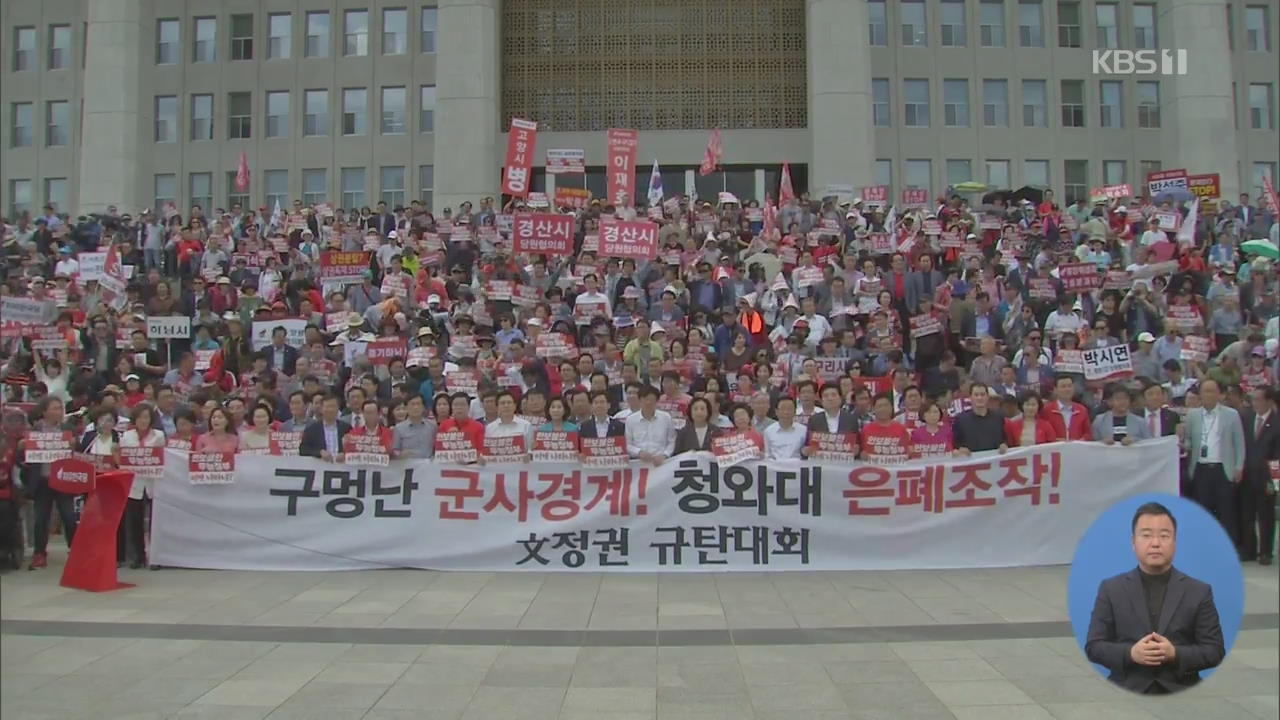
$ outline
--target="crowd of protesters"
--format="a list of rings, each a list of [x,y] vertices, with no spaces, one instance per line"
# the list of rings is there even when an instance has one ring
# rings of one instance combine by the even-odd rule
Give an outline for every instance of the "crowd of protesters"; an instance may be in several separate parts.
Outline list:
[[[925,208],[884,207],[853,197],[784,197],[782,204],[669,198],[653,207],[593,203],[575,211],[574,253],[547,257],[512,253],[510,216],[532,209],[484,197],[435,214],[423,206],[336,209],[294,201],[291,208],[162,208],[70,218],[50,208],[0,224],[1,294],[39,300],[58,336],[10,325],[3,339],[5,430],[0,436],[0,497],[25,508],[35,539],[31,568],[43,567],[54,508],[68,543],[76,527],[74,498],[49,488],[47,464],[25,462],[21,437],[28,430],[72,430],[80,452],[109,457],[118,446],[165,446],[212,452],[267,451],[272,431],[301,432],[299,453],[342,462],[344,434],[375,436],[392,457],[431,458],[436,434],[455,429],[473,440],[569,428],[584,437],[625,437],[628,453],[640,462],[661,463],[678,453],[707,450],[716,435],[741,432],[769,459],[810,457],[812,432],[857,434],[859,459],[874,462],[991,451],[1065,440],[1123,444],[1176,434],[1183,456],[1183,489],[1217,516],[1247,559],[1271,562],[1276,488],[1269,461],[1280,460],[1277,396],[1277,263],[1239,247],[1250,238],[1277,238],[1276,216],[1248,198],[1195,212],[1184,202],[1123,198],[1059,206],[1046,190],[1037,196],[941,197]],[[600,221],[611,216],[659,223],[656,257],[641,259],[598,256]],[[118,557],[145,566],[145,526],[153,482],[133,483]],[[1073,351],[1127,344],[1134,372],[1114,382],[1089,382]],[[123,302],[82,271],[81,259],[111,245],[131,274]],[[1057,268],[1091,262],[1109,283],[1092,291],[1068,292]],[[191,337],[148,338],[148,317],[191,317]],[[357,274],[333,281],[324,270],[330,252],[363,253]],[[1190,234],[1160,229],[1169,211],[1196,228]],[[305,320],[301,335],[276,323]],[[1242,428],[1247,447],[1236,448],[1232,428]],[[369,358],[368,347],[401,349]]]

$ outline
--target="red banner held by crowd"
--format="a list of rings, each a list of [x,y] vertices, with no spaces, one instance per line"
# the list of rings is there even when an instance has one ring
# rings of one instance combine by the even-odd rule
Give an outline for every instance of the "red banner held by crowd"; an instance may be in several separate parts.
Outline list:
[[[573,252],[574,234],[574,216],[549,213],[527,213],[516,215],[512,226],[513,252],[524,253],[562,255],[568,255]]]
[[[636,177],[635,172],[638,149],[638,131],[631,129],[618,129],[614,128],[607,131],[608,166],[607,171],[607,199],[609,203],[618,206],[634,206]]]
[[[536,142],[537,122],[512,117],[510,128],[502,188],[502,193],[516,197],[526,197],[529,193],[534,150]]]
[[[657,225],[651,222],[641,221],[624,222],[607,220],[600,223],[600,255],[604,257],[626,257],[649,260],[657,256]]]

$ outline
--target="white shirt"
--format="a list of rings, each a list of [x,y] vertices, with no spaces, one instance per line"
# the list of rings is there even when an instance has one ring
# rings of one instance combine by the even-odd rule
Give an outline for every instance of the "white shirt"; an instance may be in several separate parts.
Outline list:
[[[607,296],[597,290],[596,292],[584,292],[578,295],[575,300],[575,305],[580,304],[589,305],[598,303],[602,303],[604,307],[604,316],[608,318],[612,318],[612,313],[611,304]]]
[[[1167,240],[1166,232],[1157,230],[1148,230],[1143,232],[1140,241],[1141,245],[1145,246],[1149,246],[1153,244]]]
[[[816,315],[803,317],[809,325],[809,333],[806,339],[806,344],[812,347],[816,347],[821,341],[824,338],[831,334],[832,330],[830,323],[824,315]]]
[[[1222,463],[1221,450],[1221,423],[1222,413],[1218,411],[1219,406],[1215,405],[1213,409],[1204,408],[1201,429],[1201,455],[1196,462],[1203,463]]]
[[[1052,334],[1055,336],[1059,336],[1064,333],[1069,332],[1075,333],[1085,326],[1083,319],[1079,315],[1074,312],[1063,314],[1057,310],[1053,310],[1046,319],[1043,330],[1045,334]]]
[[[797,423],[793,423],[790,429],[784,429],[780,422],[775,422],[766,429],[763,434],[765,443],[765,458],[775,460],[799,458],[807,436],[807,428]]]
[[[485,428],[485,438],[495,438],[524,436],[524,447],[526,452],[531,451],[532,447],[533,426],[526,420],[518,416],[514,416],[511,422],[505,423],[500,419],[496,419],[488,423]]]
[[[637,458],[641,453],[658,454],[670,457],[673,453],[675,444],[675,427],[670,414],[661,410],[655,410],[653,419],[645,418],[642,411],[637,411],[625,418],[625,435],[629,454]]]
[[[74,277],[78,274],[79,268],[79,262],[73,258],[68,258],[58,261],[55,266],[55,275],[64,274],[70,277]]]

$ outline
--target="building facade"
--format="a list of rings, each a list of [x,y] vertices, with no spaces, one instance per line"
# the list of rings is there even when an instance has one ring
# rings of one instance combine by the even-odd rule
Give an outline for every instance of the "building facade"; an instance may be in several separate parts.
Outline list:
[[[1263,174],[1275,176],[1280,150],[1276,107],[1280,73],[1280,6],[1270,0],[502,0],[46,0],[0,3],[0,108],[0,211],[37,211],[46,201],[73,215],[116,205],[124,212],[173,202],[179,207],[269,206],[295,198],[343,207],[424,200],[436,209],[497,192],[510,117],[539,121],[537,163],[547,148],[584,148],[587,176],[549,176],[535,167],[533,189],[550,190],[557,181],[604,192],[605,130],[613,126],[639,129],[638,188],[644,189],[653,161],[661,164],[666,193],[731,191],[749,198],[775,192],[781,163],[790,163],[797,190],[834,183],[928,188],[936,195],[955,182],[978,181],[997,186],[1046,185],[1074,197],[1099,184],[1141,183],[1149,170],[1177,168],[1221,174],[1223,198],[1259,193]],[[1100,70],[1094,51],[1185,51],[1185,74],[1113,74],[1116,55]],[[723,128],[724,170],[702,178],[695,173],[711,127]],[[249,157],[251,185],[241,193],[233,182],[241,152]]]

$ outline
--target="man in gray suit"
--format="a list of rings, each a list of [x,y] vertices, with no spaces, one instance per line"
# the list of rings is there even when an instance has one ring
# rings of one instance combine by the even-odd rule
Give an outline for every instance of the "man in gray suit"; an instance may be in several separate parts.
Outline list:
[[[1107,445],[1119,442],[1123,445],[1129,445],[1138,440],[1151,439],[1149,425],[1143,421],[1141,417],[1131,412],[1132,396],[1129,389],[1117,382],[1108,389],[1108,400],[1109,410],[1099,414],[1092,423],[1093,437]]]
[[[941,272],[933,269],[932,257],[928,255],[922,255],[919,259],[918,264],[919,270],[907,274],[905,284],[905,299],[909,310],[914,313],[918,309],[921,299],[934,300],[936,288],[945,283],[946,279]]]
[[[1165,506],[1152,502],[1139,506],[1131,523],[1132,545],[1138,564],[1136,569],[1104,580],[1099,586],[1084,648],[1088,659],[1109,669],[1109,680],[1131,691],[1146,694],[1170,694],[1198,684],[1202,670],[1218,666],[1225,655],[1224,640],[1211,586],[1175,569],[1172,564],[1176,548],[1177,521]]]
[[[1244,431],[1239,415],[1236,410],[1221,404],[1222,388],[1216,380],[1206,379],[1198,384],[1203,407],[1189,410],[1187,416],[1188,473],[1191,478],[1192,498],[1218,519],[1234,543],[1239,543],[1238,513],[1236,507],[1236,487],[1242,480],[1245,455]]]

